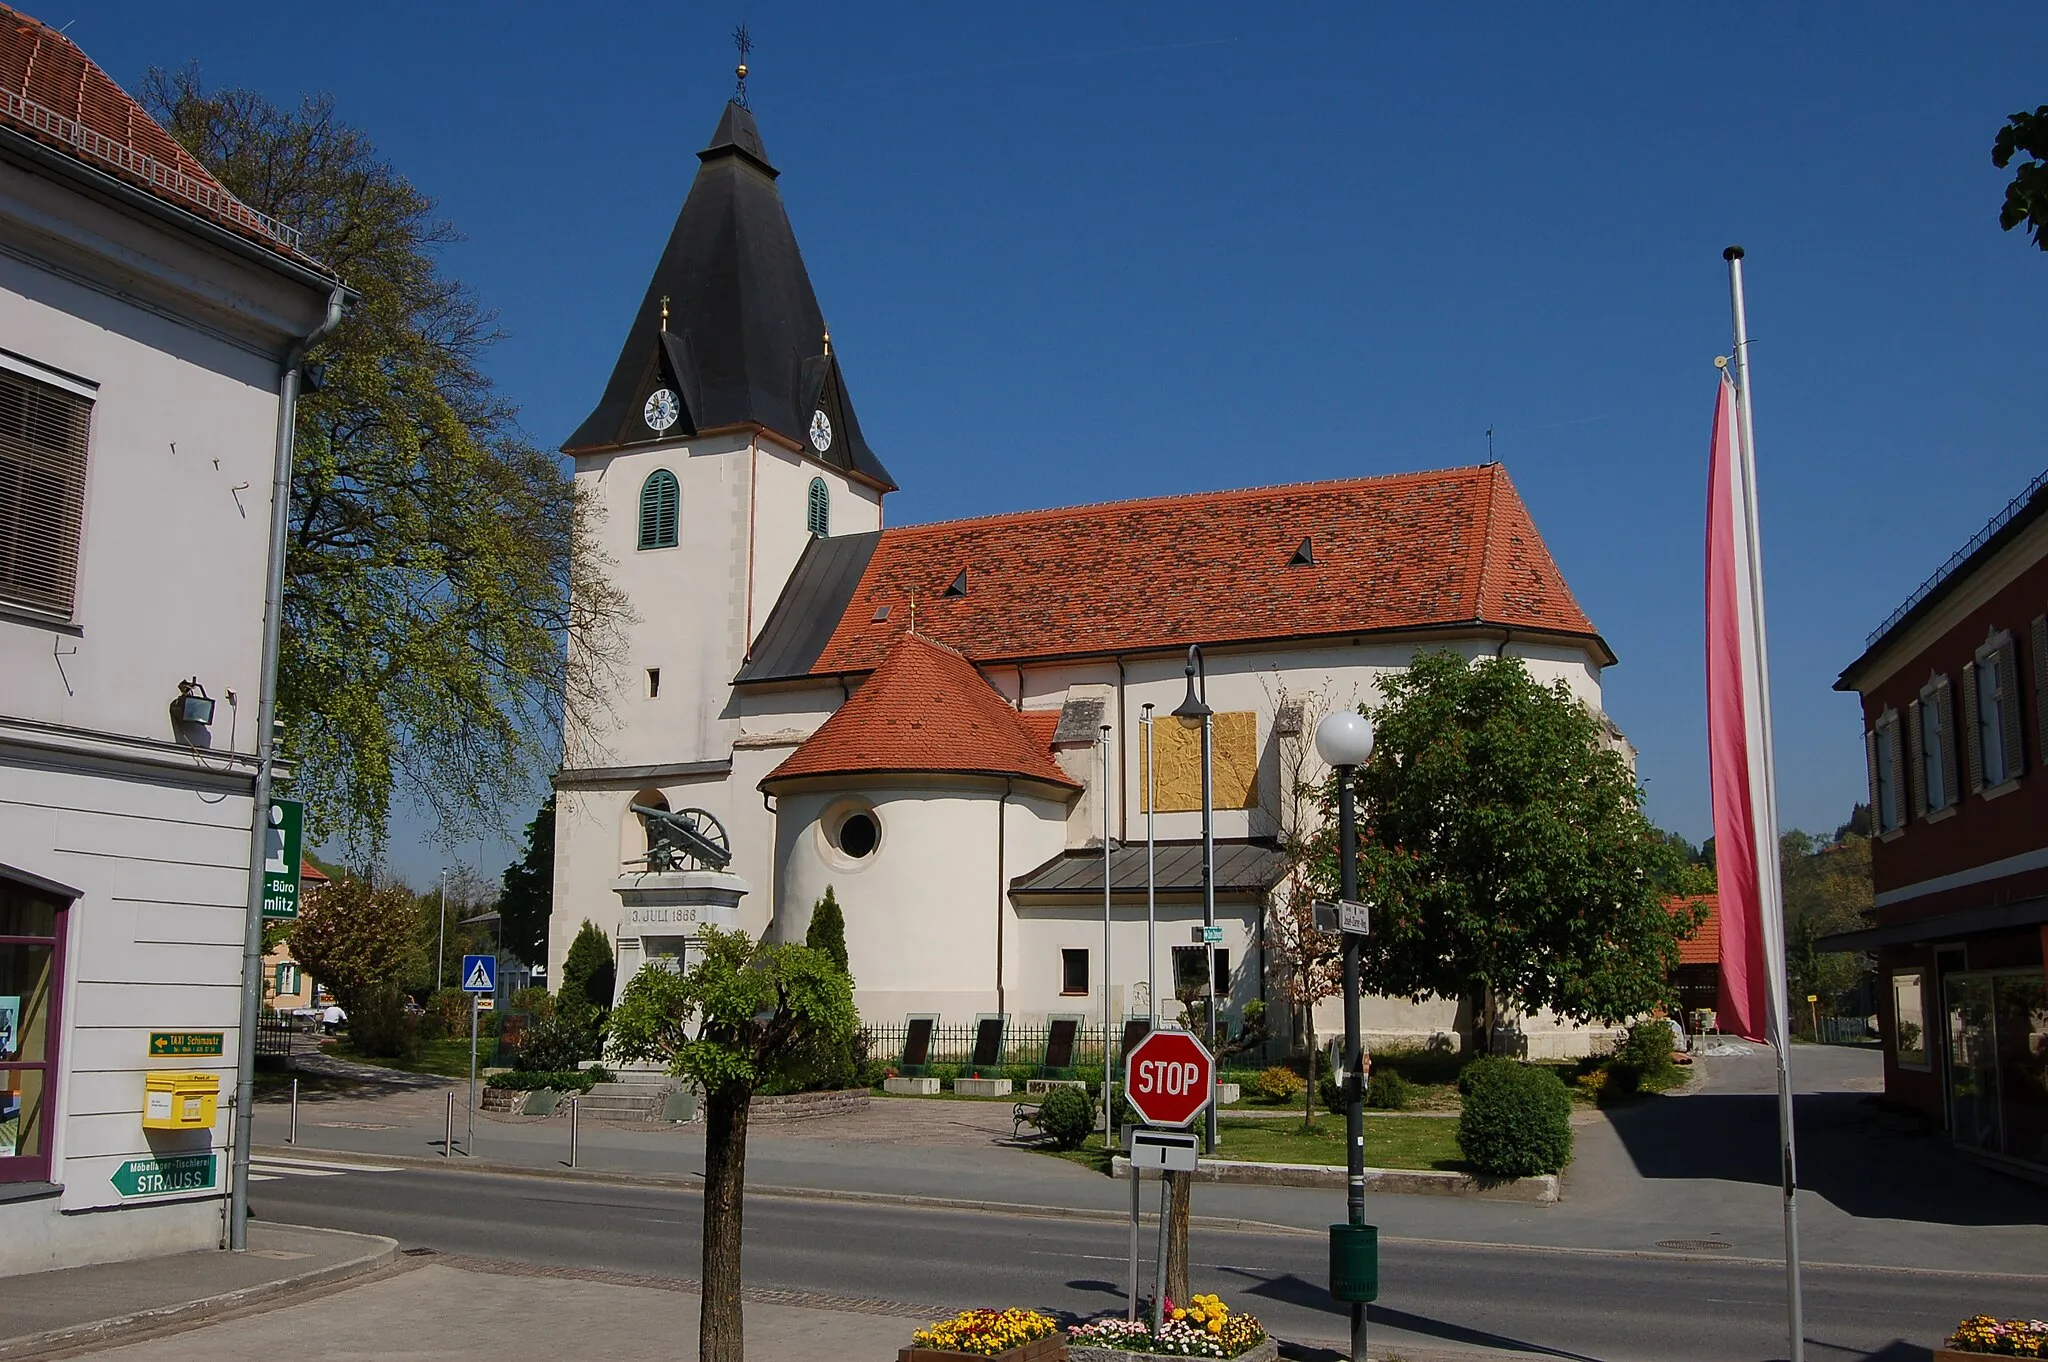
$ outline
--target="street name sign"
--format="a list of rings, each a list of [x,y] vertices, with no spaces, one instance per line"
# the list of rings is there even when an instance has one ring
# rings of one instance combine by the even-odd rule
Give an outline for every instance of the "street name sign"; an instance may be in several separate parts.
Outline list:
[[[1130,1162],[1133,1170],[1146,1169],[1193,1172],[1197,1167],[1200,1137],[1189,1131],[1167,1130],[1133,1127],[1129,1129],[1127,1141]]]
[[[461,989],[474,994],[495,994],[495,973],[496,959],[494,955],[477,954],[463,956]]]
[[[224,1052],[224,1033],[217,1031],[204,1032],[194,1031],[160,1032],[149,1032],[149,1053],[152,1057],[167,1056],[221,1056]]]
[[[123,1163],[112,1175],[111,1182],[123,1197],[151,1196],[208,1190],[216,1186],[216,1161],[212,1152],[203,1154],[134,1159]]]
[[[1350,900],[1339,900],[1334,903],[1318,901],[1313,905],[1315,926],[1322,930],[1336,930],[1359,935],[1370,935],[1370,908],[1367,903]]]
[[[274,920],[296,920],[300,904],[304,813],[302,804],[295,800],[275,799],[270,804],[265,849],[262,917]]]
[[[1209,1103],[1213,1089],[1214,1066],[1212,1056],[1195,1036],[1182,1030],[1153,1030],[1131,1050],[1126,1060],[1126,1098],[1147,1125],[1163,1127],[1187,1127]]]
[[[1202,942],[1207,945],[1221,945],[1224,940],[1224,928],[1220,925],[1205,925],[1202,930]]]

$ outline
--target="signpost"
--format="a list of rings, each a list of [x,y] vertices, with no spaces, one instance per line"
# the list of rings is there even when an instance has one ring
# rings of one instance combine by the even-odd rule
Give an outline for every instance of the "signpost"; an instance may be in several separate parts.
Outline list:
[[[192,1031],[174,1032],[153,1032],[149,1033],[149,1053],[151,1057],[180,1056],[221,1056],[224,1052],[224,1033],[219,1031],[201,1032]]]
[[[1142,1167],[1156,1167],[1164,1173],[1191,1173],[1196,1167],[1198,1136],[1185,1131],[1213,1101],[1215,1071],[1213,1058],[1201,1041],[1188,1031],[1152,1030],[1127,1051],[1125,1081],[1126,1099],[1149,1128],[1132,1130],[1129,1136],[1132,1221],[1129,1319],[1136,1320],[1139,1262],[1140,1179]],[[1164,1297],[1168,1213],[1163,1183],[1159,1250],[1156,1261],[1153,1326],[1157,1329],[1159,1303]]]
[[[154,1196],[209,1190],[215,1187],[217,1166],[214,1153],[134,1159],[123,1163],[109,1179],[123,1197]]]
[[[1314,904],[1315,925],[1322,930],[1337,930],[1358,935],[1370,935],[1370,909],[1368,903],[1341,899],[1334,903],[1318,901]]]
[[[292,920],[297,918],[300,904],[304,813],[303,806],[299,801],[279,798],[270,802],[264,871],[262,918],[269,920]]]
[[[461,969],[462,989],[470,994],[472,1003],[469,1081],[468,1131],[465,1144],[465,1156],[473,1156],[474,1123],[477,1058],[478,1018],[483,998],[489,996],[494,1006],[496,956],[487,954],[464,955]]]

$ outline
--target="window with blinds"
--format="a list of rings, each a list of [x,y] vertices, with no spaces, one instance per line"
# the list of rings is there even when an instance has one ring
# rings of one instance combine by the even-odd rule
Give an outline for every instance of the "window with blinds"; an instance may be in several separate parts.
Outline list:
[[[679,487],[675,476],[667,469],[659,469],[648,477],[641,491],[638,545],[639,550],[676,547],[679,541]]]
[[[814,478],[809,485],[807,509],[807,530],[813,536],[819,538],[828,537],[830,532],[830,502],[829,489],[822,478]]]
[[[86,483],[91,400],[7,369],[0,369],[0,601],[68,619],[74,611]]]

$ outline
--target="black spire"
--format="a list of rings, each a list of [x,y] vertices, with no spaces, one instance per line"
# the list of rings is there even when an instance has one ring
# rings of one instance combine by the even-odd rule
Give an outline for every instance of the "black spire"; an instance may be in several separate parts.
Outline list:
[[[729,101],[707,147],[698,154],[701,164],[598,405],[563,446],[566,453],[589,452],[755,424],[796,443],[809,454],[890,491],[897,485],[863,439],[826,333],[825,323],[774,181],[779,172],[770,164],[751,111]],[[682,411],[675,425],[660,433],[648,427],[642,412],[649,395],[662,387],[677,393]],[[823,452],[812,437],[830,431]]]

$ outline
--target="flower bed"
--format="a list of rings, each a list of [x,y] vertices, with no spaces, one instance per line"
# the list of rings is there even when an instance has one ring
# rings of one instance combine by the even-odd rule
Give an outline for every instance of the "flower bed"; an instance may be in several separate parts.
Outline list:
[[[1222,1359],[1236,1358],[1253,1350],[1266,1340],[1267,1334],[1255,1316],[1233,1312],[1214,1294],[1194,1296],[1186,1307],[1176,1307],[1169,1301],[1157,1334],[1146,1323],[1114,1318],[1069,1328],[1068,1342],[1073,1346],[1157,1355]]]
[[[2048,1358],[2048,1321],[2037,1319],[2000,1321],[1989,1315],[1978,1315],[1962,1321],[1946,1343],[1947,1350],[1956,1354],[2006,1356],[2029,1358]]]
[[[1065,1356],[1065,1341],[1060,1335],[1058,1323],[1050,1316],[1033,1310],[1013,1308],[1004,1310],[986,1309],[968,1310],[915,1332],[912,1346],[899,1351],[899,1362],[927,1362],[938,1357],[967,1355],[1003,1359],[1007,1362],[1057,1362]]]

